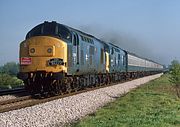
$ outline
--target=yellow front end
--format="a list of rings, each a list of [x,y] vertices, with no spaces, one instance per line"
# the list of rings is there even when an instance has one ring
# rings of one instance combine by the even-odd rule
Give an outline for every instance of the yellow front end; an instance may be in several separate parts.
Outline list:
[[[39,71],[56,73],[57,72],[67,72],[67,66],[66,68],[67,62],[67,43],[59,39],[53,37],[45,36],[35,36],[37,37],[32,37],[24,41],[20,44],[20,71],[21,73],[32,72],[37,72]]]

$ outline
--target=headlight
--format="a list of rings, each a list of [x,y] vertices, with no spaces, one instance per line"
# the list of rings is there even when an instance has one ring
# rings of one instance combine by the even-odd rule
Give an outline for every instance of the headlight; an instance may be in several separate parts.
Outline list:
[[[31,48],[30,51],[30,53],[35,53],[35,49],[33,48]]]
[[[52,48],[48,48],[47,51],[48,53],[52,53]]]

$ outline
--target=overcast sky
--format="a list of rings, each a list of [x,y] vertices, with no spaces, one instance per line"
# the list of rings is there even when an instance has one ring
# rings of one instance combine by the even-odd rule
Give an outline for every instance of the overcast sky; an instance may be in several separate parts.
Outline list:
[[[119,46],[124,49],[128,50],[137,54],[141,56],[149,58],[166,65],[170,63],[174,59],[180,60],[180,0],[88,0],[90,1],[84,0],[0,0],[0,65],[10,61],[14,61],[18,62],[19,48],[20,42],[24,40],[26,33],[35,26],[45,21],[56,21],[63,24],[82,30],[104,40],[111,41]]]

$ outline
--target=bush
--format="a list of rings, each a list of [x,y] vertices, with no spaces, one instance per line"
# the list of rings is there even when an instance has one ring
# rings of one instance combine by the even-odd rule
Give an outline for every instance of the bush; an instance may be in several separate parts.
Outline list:
[[[170,80],[175,86],[177,94],[177,95],[180,99],[180,65],[179,61],[175,60],[174,59],[171,63],[170,73],[171,75]]]
[[[0,74],[0,88],[4,89],[7,88],[12,88],[23,85],[23,81],[14,76],[11,76],[7,74]]]

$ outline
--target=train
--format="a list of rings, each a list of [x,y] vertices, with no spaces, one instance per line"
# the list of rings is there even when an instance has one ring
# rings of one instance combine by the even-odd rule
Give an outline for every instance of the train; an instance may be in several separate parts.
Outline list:
[[[120,48],[118,45],[113,44],[113,42],[106,42],[101,40],[94,36],[81,31],[63,24],[58,23],[55,21],[50,22],[46,21],[31,29],[27,34],[24,41],[20,42],[19,60],[20,66],[20,70],[18,74],[18,78],[23,80],[26,88],[32,95],[39,94],[43,96],[52,95],[57,95],[71,92],[80,90],[89,87],[95,87],[112,83],[145,76],[160,73],[163,71],[163,65],[149,59],[141,57],[135,54]]]

